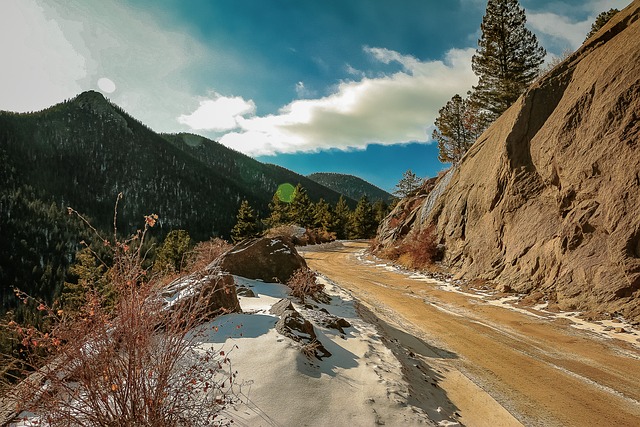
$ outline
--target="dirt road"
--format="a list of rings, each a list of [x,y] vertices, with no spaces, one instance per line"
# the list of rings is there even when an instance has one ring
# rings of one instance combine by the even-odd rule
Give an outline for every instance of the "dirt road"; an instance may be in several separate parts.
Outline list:
[[[468,426],[524,425],[529,426],[640,426],[640,349],[628,343],[572,328],[567,320],[551,320],[493,305],[479,298],[444,290],[438,282],[411,278],[406,274],[392,271],[362,259],[357,254],[367,247],[364,243],[348,242],[343,245],[330,248],[306,248],[303,254],[310,266],[349,291],[377,316],[399,329],[418,337],[435,350],[429,354],[417,351],[418,356],[444,376],[439,384],[462,416],[461,421]]]

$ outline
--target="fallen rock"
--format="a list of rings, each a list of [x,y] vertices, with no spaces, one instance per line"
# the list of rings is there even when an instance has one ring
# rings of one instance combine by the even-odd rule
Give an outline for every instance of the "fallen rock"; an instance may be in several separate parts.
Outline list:
[[[280,317],[279,321],[276,323],[275,328],[279,333],[303,345],[302,349],[304,353],[320,359],[324,357],[330,357],[331,353],[323,346],[317,338],[313,325],[296,310],[290,300],[286,299],[282,299],[271,307],[270,312]]]
[[[168,285],[162,293],[166,306],[173,311],[182,309],[191,310],[201,323],[211,320],[220,315],[233,312],[242,312],[237,296],[235,282],[233,276],[218,272],[206,274],[194,273],[177,279]]]
[[[307,267],[305,260],[300,256],[291,242],[286,237],[267,237],[246,240],[240,243],[224,254],[206,269],[219,268],[223,271],[246,278],[268,282],[286,283],[293,273],[298,269]]]

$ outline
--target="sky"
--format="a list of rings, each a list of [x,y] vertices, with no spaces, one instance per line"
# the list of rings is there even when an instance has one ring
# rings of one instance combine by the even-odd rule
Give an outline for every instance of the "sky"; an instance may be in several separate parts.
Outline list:
[[[202,135],[265,162],[278,164],[305,175],[314,172],[337,172],[357,175],[390,192],[408,168],[422,177],[433,176],[448,166],[437,161],[438,148],[430,138],[438,111],[456,92],[463,95],[478,81],[470,67],[486,5],[484,0],[11,0],[0,0],[0,58],[0,110],[26,112],[40,110],[88,90],[97,90],[157,132],[189,132]],[[520,0],[527,13],[527,25],[547,51],[548,59],[579,47],[598,13],[613,8],[623,9],[631,0]]]

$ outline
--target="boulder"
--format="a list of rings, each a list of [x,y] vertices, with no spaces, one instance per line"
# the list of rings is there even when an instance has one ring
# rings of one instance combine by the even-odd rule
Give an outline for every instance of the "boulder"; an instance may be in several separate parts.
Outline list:
[[[627,319],[640,320],[640,216],[636,213],[640,202],[640,80],[640,0],[636,0],[615,16],[580,48],[534,84],[484,132],[457,165],[431,185],[426,196],[420,195],[401,202],[381,226],[378,240],[389,249],[405,236],[435,225],[438,242],[447,246],[443,262],[459,277],[467,279],[481,278],[510,285],[516,293],[540,293],[557,303],[559,309],[622,313]]]
[[[317,358],[330,357],[331,353],[318,341],[313,325],[296,310],[290,300],[286,299],[282,299],[271,307],[270,312],[280,317],[279,321],[276,324],[275,329],[281,334],[303,345],[303,350],[307,347],[312,355]]]
[[[191,310],[201,323],[211,320],[219,315],[234,312],[242,312],[237,296],[233,275],[216,272],[207,274],[194,273],[177,279],[167,286],[162,293],[166,305],[169,309],[176,310],[184,309]]]
[[[267,282],[286,283],[293,273],[298,269],[307,267],[305,260],[300,256],[291,242],[286,237],[264,237],[244,241],[235,246],[210,265],[208,269],[218,267],[222,270],[231,274]]]

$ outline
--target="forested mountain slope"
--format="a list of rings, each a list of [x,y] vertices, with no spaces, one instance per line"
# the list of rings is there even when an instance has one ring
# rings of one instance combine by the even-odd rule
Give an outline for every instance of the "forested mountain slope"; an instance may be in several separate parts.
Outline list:
[[[353,199],[358,200],[364,195],[372,202],[380,200],[386,203],[391,203],[394,198],[392,195],[376,186],[358,177],[352,175],[337,173],[312,173],[306,177],[324,186],[332,189]]]

